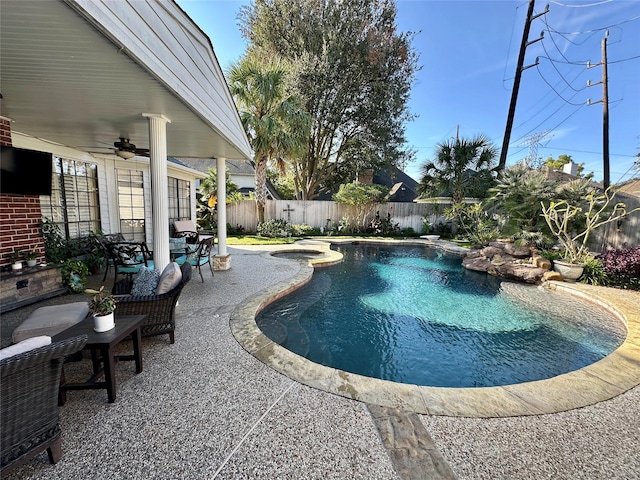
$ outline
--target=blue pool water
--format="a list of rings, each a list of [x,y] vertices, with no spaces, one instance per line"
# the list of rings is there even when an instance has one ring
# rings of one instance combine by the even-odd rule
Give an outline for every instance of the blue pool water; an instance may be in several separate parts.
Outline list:
[[[352,245],[338,248],[344,255],[344,263],[316,271],[310,283],[264,309],[256,320],[263,332],[273,340],[288,349],[317,363],[366,376],[412,384],[445,387],[473,387],[506,385],[548,378],[584,367],[606,356],[622,343],[626,334],[624,326],[611,315],[597,307],[558,293],[531,286],[499,281],[494,277],[462,269],[460,257],[446,255],[432,248],[362,245]]]

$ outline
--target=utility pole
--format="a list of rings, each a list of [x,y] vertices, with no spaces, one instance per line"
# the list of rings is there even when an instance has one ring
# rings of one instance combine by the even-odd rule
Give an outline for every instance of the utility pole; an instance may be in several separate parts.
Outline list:
[[[523,68],[526,47],[538,41],[542,40],[544,32],[541,32],[540,38],[530,42],[528,40],[531,23],[533,20],[545,14],[549,11],[549,6],[547,5],[544,12],[534,16],[533,15],[535,0],[529,0],[529,4],[517,63],[512,93],[501,153],[497,169],[501,172],[505,168],[508,149],[515,112],[521,77],[522,72],[527,69],[538,64],[538,57],[534,64]]]
[[[592,103],[589,98],[586,104],[591,105],[603,102],[603,185],[606,190],[610,185],[610,169],[609,146],[609,136],[608,81],[607,58],[607,40],[609,33],[607,30],[601,43],[602,55],[602,59],[601,63],[595,65],[587,64],[587,68],[591,68],[602,65],[602,81],[595,83],[587,82],[587,86],[594,86],[598,84],[602,84],[602,99]]]

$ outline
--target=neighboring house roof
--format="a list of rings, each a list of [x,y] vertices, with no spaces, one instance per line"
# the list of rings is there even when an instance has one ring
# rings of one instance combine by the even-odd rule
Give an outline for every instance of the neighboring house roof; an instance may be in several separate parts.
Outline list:
[[[373,176],[373,183],[385,186],[391,189],[390,196],[390,201],[399,202],[412,202],[419,196],[417,192],[418,182],[401,170],[394,166],[384,169],[378,170]]]
[[[196,158],[180,157],[175,159],[185,165],[195,170],[197,170],[206,174],[209,168],[216,168],[216,160],[211,158]]]
[[[234,176],[242,176],[255,177],[255,165],[253,161],[244,161],[232,160],[226,159],[225,164],[229,172],[229,178],[233,181]],[[178,160],[191,168],[207,173],[209,168],[215,168],[215,159],[181,158]],[[268,178],[266,184],[269,198],[276,200],[281,199],[275,187]],[[249,195],[249,193],[255,191],[255,188],[247,187],[240,187],[239,190],[243,195]]]
[[[414,202],[419,196],[417,192],[418,182],[398,168],[394,166],[379,170],[372,175],[370,172],[366,172],[358,179],[363,183],[367,184],[371,183],[384,186],[390,189],[389,200],[395,202]],[[339,185],[332,192],[324,193],[317,196],[314,200],[332,200],[333,194],[339,190]]]
[[[640,198],[640,179],[632,179],[623,183],[619,187],[619,191],[628,195],[633,196]]]
[[[230,174],[239,175],[246,175],[255,176],[255,170],[253,162],[238,161],[232,160],[227,160],[226,163]]]

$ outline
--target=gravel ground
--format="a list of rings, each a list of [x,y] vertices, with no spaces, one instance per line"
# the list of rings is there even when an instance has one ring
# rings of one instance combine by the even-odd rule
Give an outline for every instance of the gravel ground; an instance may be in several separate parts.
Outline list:
[[[115,404],[107,404],[105,391],[69,392],[67,404],[61,408],[61,424],[63,431],[63,458],[56,466],[49,465],[45,453],[6,477],[7,480],[38,479],[208,478],[229,479],[398,479],[366,405],[298,384],[261,363],[239,346],[229,331],[229,315],[239,302],[266,287],[290,278],[300,269],[296,261],[265,258],[257,248],[231,248],[232,270],[206,274],[202,284],[197,274],[184,291],[177,310],[178,323],[175,346],[158,337],[143,340],[144,371],[136,376],[128,362],[117,363],[118,396]],[[639,386],[611,400],[568,412],[538,416],[485,419],[442,417],[423,415],[419,416],[438,449],[458,479],[640,479],[640,390]],[[3,315],[3,339],[17,320],[25,312]],[[89,361],[69,365],[69,373],[82,369]],[[415,471],[401,478],[425,478],[423,472]]]

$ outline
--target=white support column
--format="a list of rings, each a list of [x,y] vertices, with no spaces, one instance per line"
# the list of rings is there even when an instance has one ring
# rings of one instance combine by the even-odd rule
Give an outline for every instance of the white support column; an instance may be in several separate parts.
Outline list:
[[[224,157],[218,157],[216,160],[217,182],[217,226],[218,248],[217,254],[214,258],[214,265],[216,270],[227,270],[231,267],[230,262],[230,256],[227,251],[226,204],[226,166]]]
[[[148,118],[149,126],[150,168],[151,183],[153,230],[153,252],[155,269],[161,272],[170,261],[169,246],[168,191],[166,133],[166,125],[171,120],[160,114],[142,113],[144,117]]]

